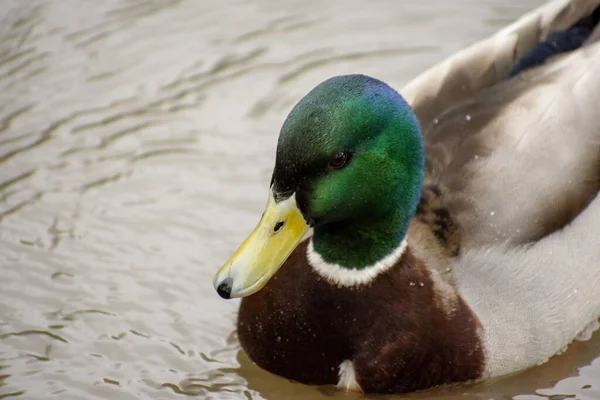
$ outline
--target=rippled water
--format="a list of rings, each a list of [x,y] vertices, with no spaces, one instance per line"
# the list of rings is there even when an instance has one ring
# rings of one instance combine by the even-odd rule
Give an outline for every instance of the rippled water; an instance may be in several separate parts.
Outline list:
[[[143,0],[0,0],[0,396],[38,399],[141,398],[179,398],[194,394],[201,398],[262,399],[356,398],[327,388],[313,388],[289,382],[260,370],[241,352],[234,330],[238,302],[219,300],[212,287],[212,275],[254,225],[264,206],[279,126],[292,105],[315,84],[334,74],[360,72],[377,76],[398,88],[431,64],[512,21],[541,0],[301,1]],[[536,399],[543,395],[574,394],[580,399],[600,399],[600,339],[598,334],[591,341],[574,343],[566,353],[518,376],[472,386],[446,388],[410,395],[414,398],[508,399]]]

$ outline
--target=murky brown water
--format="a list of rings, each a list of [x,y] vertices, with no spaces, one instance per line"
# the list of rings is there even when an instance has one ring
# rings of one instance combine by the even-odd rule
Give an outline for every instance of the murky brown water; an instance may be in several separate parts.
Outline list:
[[[332,75],[359,71],[376,76],[399,88],[419,72],[445,56],[489,34],[539,4],[542,0],[289,1],[46,0],[0,0],[0,399],[13,396],[32,399],[171,398],[285,399],[356,398],[325,388],[317,389],[289,382],[260,370],[241,352],[233,329],[238,302],[219,300],[211,285],[212,275],[254,225],[264,206],[279,126],[292,105],[315,84]],[[575,343],[566,354],[518,376],[477,385],[439,389],[409,396],[414,398],[537,399],[542,395],[572,394],[581,399],[600,399],[600,334],[590,341]]]

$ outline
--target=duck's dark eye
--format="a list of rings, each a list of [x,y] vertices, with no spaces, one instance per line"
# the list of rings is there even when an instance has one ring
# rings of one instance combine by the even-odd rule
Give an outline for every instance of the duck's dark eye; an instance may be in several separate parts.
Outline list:
[[[331,169],[339,169],[345,166],[348,160],[348,153],[344,151],[343,151],[330,160],[328,166]]]

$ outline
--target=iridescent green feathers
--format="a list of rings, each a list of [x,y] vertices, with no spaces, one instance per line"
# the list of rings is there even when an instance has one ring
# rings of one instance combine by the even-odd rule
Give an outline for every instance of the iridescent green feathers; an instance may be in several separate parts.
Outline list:
[[[281,129],[273,178],[273,190],[278,198],[286,198],[293,193],[305,217],[315,228],[314,245],[325,261],[351,268],[362,268],[373,264],[393,251],[403,239],[420,197],[423,174],[423,145],[419,124],[410,107],[398,93],[381,81],[362,75],[345,75],[326,80],[311,91],[292,110]],[[334,168],[331,161],[344,154],[347,160],[342,167]]]

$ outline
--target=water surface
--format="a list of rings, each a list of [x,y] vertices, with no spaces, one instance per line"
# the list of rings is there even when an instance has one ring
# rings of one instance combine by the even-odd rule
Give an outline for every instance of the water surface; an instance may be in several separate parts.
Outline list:
[[[208,399],[301,399],[358,398],[326,388],[308,387],[275,377],[254,366],[241,350],[234,331],[238,301],[221,301],[212,288],[212,275],[255,224],[264,206],[279,126],[292,105],[313,86],[332,75],[355,72],[373,75],[399,88],[431,64],[506,25],[525,12],[543,3],[539,0],[304,1],[162,0],[3,0],[0,9],[0,370],[0,398],[58,399],[174,399],[192,396]],[[600,399],[600,339],[597,334],[591,341],[574,343],[567,352],[545,365],[512,377],[473,386],[462,385],[414,394],[410,398],[479,399],[539,399],[543,396],[574,395],[580,399]]]

